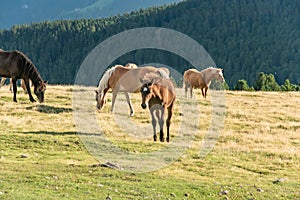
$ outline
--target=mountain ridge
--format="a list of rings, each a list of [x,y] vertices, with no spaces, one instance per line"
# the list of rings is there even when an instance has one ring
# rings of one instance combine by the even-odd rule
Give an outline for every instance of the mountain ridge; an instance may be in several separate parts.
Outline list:
[[[8,0],[4,0],[1,2],[0,25],[0,29],[9,29],[14,25],[29,24],[38,22],[68,19],[97,18],[102,18],[133,11],[143,8],[173,3],[178,2],[183,0],[154,0],[150,1],[142,0],[127,0],[126,2],[121,0],[66,0],[62,1],[58,0],[18,0],[12,1]],[[98,8],[102,6],[102,10]]]

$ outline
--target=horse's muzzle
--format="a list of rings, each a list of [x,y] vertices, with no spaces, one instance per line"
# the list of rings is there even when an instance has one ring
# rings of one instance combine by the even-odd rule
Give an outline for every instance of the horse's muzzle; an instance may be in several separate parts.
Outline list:
[[[147,105],[144,103],[142,103],[141,106],[144,110],[145,109],[147,108]]]

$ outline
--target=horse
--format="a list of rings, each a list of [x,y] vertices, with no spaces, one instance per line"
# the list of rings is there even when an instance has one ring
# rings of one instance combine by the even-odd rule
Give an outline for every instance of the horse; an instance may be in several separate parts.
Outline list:
[[[137,65],[133,63],[128,63],[123,67],[132,68],[137,68]]]
[[[27,94],[27,91],[25,83],[23,79],[21,79],[21,86],[23,89],[25,94]],[[7,79],[8,78],[2,77],[1,80],[0,84],[0,88],[5,85],[5,83]],[[9,91],[12,92],[13,92],[12,87],[12,78],[10,78],[9,81]]]
[[[99,82],[98,89],[94,91],[96,92],[96,96],[97,108],[101,111],[106,101],[106,94],[111,87],[112,91],[112,98],[111,113],[114,109],[115,100],[118,92],[124,92],[130,111],[130,116],[134,116],[134,111],[131,102],[129,93],[135,93],[139,92],[140,88],[140,83],[139,78],[143,77],[146,74],[152,72],[162,77],[169,78],[169,70],[166,68],[156,68],[152,66],[148,66],[136,68],[125,67],[118,65],[107,70],[104,74]]]
[[[31,92],[29,84],[29,80],[31,80],[34,87],[34,92],[38,99],[41,104],[44,100],[44,95],[46,88],[47,82],[42,79],[40,74],[35,66],[25,54],[20,51],[16,50],[10,51],[6,51],[0,50],[0,76],[3,77],[12,78],[13,90],[13,101],[17,103],[16,95],[17,91],[17,87],[16,82],[19,79],[23,79],[31,102],[35,102]]]
[[[167,134],[166,141],[169,142],[170,140],[170,127],[172,115],[176,98],[175,88],[171,80],[156,76],[150,79],[147,78],[140,79],[142,86],[140,91],[142,98],[141,108],[146,109],[148,105],[151,115],[153,130],[153,140],[156,141],[157,139],[156,133],[156,129],[157,119],[159,124],[160,130],[160,141],[164,143],[164,134],[163,129],[165,114],[167,111],[166,127],[167,125]]]
[[[185,97],[186,96],[187,98],[187,92],[189,87],[190,89],[190,95],[192,99],[193,94],[192,92],[193,88],[200,88],[202,93],[202,97],[206,98],[208,89],[212,80],[214,79],[219,81],[223,83],[225,81],[223,76],[222,69],[218,68],[209,67],[209,68],[203,70],[199,72],[198,70],[194,69],[190,69],[185,71],[183,76],[184,80]]]

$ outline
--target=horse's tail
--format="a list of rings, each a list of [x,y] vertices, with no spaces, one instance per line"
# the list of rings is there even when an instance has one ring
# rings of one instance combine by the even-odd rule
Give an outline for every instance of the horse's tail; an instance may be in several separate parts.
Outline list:
[[[188,71],[185,71],[183,75],[183,87],[184,89],[187,83],[187,77]]]
[[[168,69],[164,67],[160,68],[158,70],[159,75],[163,78],[169,79],[169,75],[170,73]]]
[[[104,74],[99,82],[98,89],[99,94],[103,92],[103,90],[107,88],[108,86],[108,82],[110,78],[115,70],[116,67],[111,67],[113,68],[108,69]]]
[[[124,67],[130,68],[134,69],[132,68],[137,68],[137,65],[133,63],[127,63]]]

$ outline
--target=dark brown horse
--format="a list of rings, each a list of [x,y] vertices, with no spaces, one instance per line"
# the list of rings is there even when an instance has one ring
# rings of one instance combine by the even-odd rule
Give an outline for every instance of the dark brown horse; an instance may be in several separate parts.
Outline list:
[[[29,80],[31,80],[34,87],[34,92],[38,99],[41,104],[44,100],[44,95],[46,88],[46,83],[42,78],[34,64],[32,63],[28,57],[21,52],[17,50],[11,51],[6,51],[0,50],[0,76],[5,77],[12,78],[14,96],[13,97],[13,101],[17,102],[16,95],[17,91],[17,87],[16,83],[18,79],[23,79],[31,102],[35,101],[32,96],[29,84]]]
[[[164,140],[164,134],[163,129],[165,114],[167,111],[166,127],[167,125],[167,134],[166,141],[169,142],[170,140],[170,133],[169,128],[170,130],[171,119],[175,102],[176,97],[174,85],[170,79],[167,79],[156,76],[151,77],[153,78],[148,78],[140,79],[142,86],[140,91],[142,96],[142,102],[141,106],[144,110],[148,106],[151,114],[153,130],[153,138],[155,142],[157,139],[156,133],[156,129],[157,119],[159,124],[160,130],[160,141],[163,142]]]

